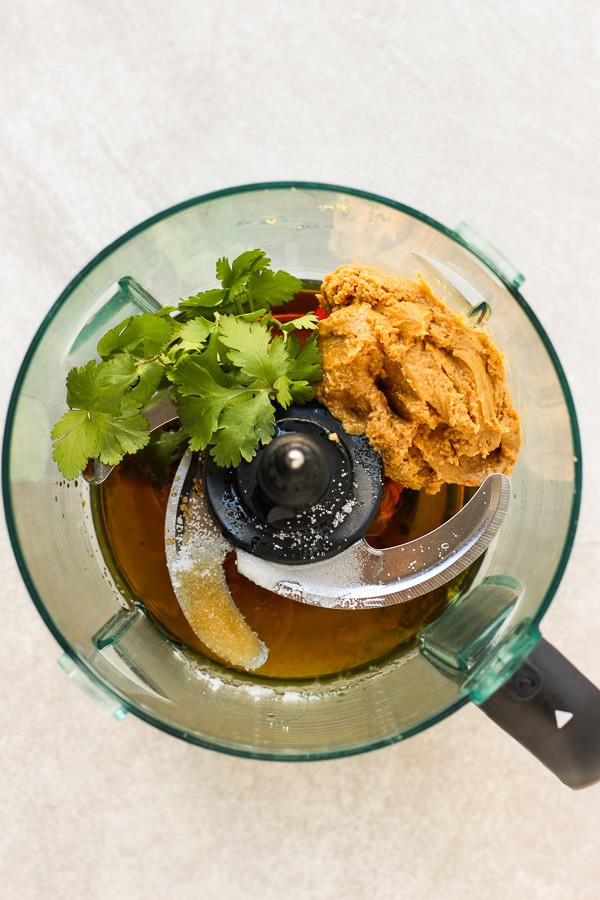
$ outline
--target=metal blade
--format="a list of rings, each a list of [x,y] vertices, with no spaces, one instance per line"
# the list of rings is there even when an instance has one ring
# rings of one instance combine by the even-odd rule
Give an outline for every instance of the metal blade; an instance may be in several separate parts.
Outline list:
[[[502,473],[489,475],[469,502],[448,521],[433,531],[413,541],[385,550],[373,549],[363,539],[332,559],[301,565],[287,565],[265,561],[241,551],[237,552],[237,565],[241,573],[262,587],[304,603],[330,608],[368,608],[386,606],[412,599],[446,583],[465,569],[487,549],[498,532],[506,513],[510,497],[510,479]]]

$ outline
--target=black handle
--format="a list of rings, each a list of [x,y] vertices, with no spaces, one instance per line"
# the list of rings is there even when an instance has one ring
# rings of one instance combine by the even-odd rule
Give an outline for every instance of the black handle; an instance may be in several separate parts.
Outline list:
[[[588,786],[600,780],[600,691],[548,642],[542,639],[513,676],[481,705],[481,709],[493,720],[531,752],[569,787],[577,789]]]

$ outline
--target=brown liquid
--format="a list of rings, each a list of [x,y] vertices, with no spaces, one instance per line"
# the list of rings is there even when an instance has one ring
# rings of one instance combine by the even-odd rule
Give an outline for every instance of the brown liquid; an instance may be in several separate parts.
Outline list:
[[[385,608],[353,611],[324,609],[299,603],[264,590],[238,573],[235,564],[235,553],[230,553],[225,562],[226,576],[234,601],[252,628],[269,648],[269,657],[258,673],[268,677],[289,679],[322,676],[357,667],[384,656],[409,641],[447,605],[449,591],[445,586],[412,601]],[[145,606],[174,639],[214,658],[195,635],[184,616],[172,588],[166,564],[164,526],[169,486],[155,487],[147,469],[134,458],[122,462],[99,489],[99,502],[95,504],[102,521],[97,523],[105,533],[111,567],[117,573],[131,597]],[[457,489],[451,487],[432,496],[404,490],[394,516],[381,534],[368,539],[374,546],[385,547],[420,536],[440,524],[458,509],[463,498]]]
[[[270,649],[268,659],[258,672],[262,676],[279,679],[291,679],[325,676],[365,665],[413,642],[420,630],[440,614],[455,587],[444,586],[412,601],[385,608],[365,610],[331,610],[303,604],[267,591],[240,575],[235,564],[235,553],[225,559],[225,573],[234,601],[252,628]],[[216,658],[197,638],[184,616],[172,588],[166,562],[164,535],[165,514],[170,485],[156,486],[144,453],[125,460],[95,492],[94,504],[97,529],[105,538],[107,563],[131,599],[144,605],[172,638],[212,658]],[[463,502],[462,489],[450,485],[434,496],[406,490],[398,497],[394,487],[389,485],[382,508],[372,526],[368,541],[377,547],[389,547],[420,536],[436,527],[456,512]],[[303,311],[315,307],[314,292],[303,292],[289,309]]]

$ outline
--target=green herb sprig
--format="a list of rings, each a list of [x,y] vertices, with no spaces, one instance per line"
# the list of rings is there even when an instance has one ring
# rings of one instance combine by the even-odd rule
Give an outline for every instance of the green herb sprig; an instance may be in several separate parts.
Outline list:
[[[53,456],[65,478],[74,479],[93,457],[111,466],[148,445],[151,435],[142,408],[158,390],[168,389],[178,411],[182,435],[193,451],[209,449],[218,465],[231,466],[252,458],[260,445],[268,443],[274,433],[276,407],[305,402],[314,397],[313,384],[322,377],[321,360],[314,333],[302,344],[294,331],[317,328],[317,317],[311,313],[282,324],[271,313],[272,308],[288,302],[303,286],[297,278],[283,271],[272,272],[267,254],[258,249],[244,252],[230,263],[225,257],[217,260],[216,275],[222,286],[182,299],[178,306],[130,317],[103,335],[97,347],[100,360],[90,360],[86,365],[72,369],[67,376],[67,404],[69,408],[52,429]]]

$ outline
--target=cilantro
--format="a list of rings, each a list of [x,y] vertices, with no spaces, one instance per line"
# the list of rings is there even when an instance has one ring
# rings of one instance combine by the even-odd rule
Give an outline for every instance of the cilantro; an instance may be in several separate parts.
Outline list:
[[[321,361],[314,334],[302,346],[295,331],[316,329],[317,317],[311,313],[281,324],[269,311],[291,299],[303,287],[299,280],[285,272],[270,270],[270,260],[262,250],[249,250],[230,262],[225,256],[216,262],[216,276],[222,285],[182,299],[178,306],[130,317],[108,331],[98,343],[99,360],[91,360],[84,366],[72,369],[67,376],[67,404],[69,408],[53,428],[54,458],[67,479],[75,477],[93,456],[110,465],[120,462],[124,455],[137,452],[151,443],[147,451],[166,466],[185,440],[193,450],[209,449],[218,464],[226,467],[252,458],[259,445],[269,442],[274,432],[276,405],[286,408],[293,402],[302,403],[313,398],[312,383],[322,378]],[[166,388],[170,391],[180,418],[180,431],[151,435],[142,409],[157,391]]]
[[[230,264],[228,259],[222,258],[216,262],[216,277],[221,283],[223,288],[209,290],[181,300],[179,308],[189,319],[198,315],[214,319],[214,313],[240,315],[246,312],[253,312],[266,309],[286,303],[302,288],[302,281],[283,271],[274,272],[269,268],[270,260],[263,251],[257,249],[244,252]]]
[[[283,368],[284,373],[290,361],[281,337],[272,338],[268,327],[259,322],[249,323],[232,316],[227,316],[219,319],[219,336],[222,342],[227,348],[227,359],[243,373],[243,377],[250,382],[255,381],[262,387],[271,387]]]
[[[137,357],[150,357],[159,351],[171,336],[174,326],[171,320],[152,313],[144,313],[138,316],[132,316],[105,334],[98,344],[98,352],[100,356],[107,357],[118,350],[128,352]]]
[[[318,323],[318,317],[313,313],[307,313],[296,318],[284,323],[278,322],[277,324],[280,330],[285,334],[289,333],[295,330],[315,329]]]
[[[99,429],[97,423],[92,420],[87,410],[80,409],[67,411],[52,429],[52,437],[54,441],[53,457],[66,478],[73,479],[84,469],[90,456],[97,456],[99,445]]]
[[[259,444],[268,442],[273,433],[274,413],[273,400],[285,409],[295,399],[302,401],[312,398],[312,389],[306,380],[307,372],[313,381],[317,379],[311,369],[310,352],[291,340],[286,343],[281,335],[273,337],[268,325],[258,322],[250,322],[241,317],[225,316],[219,318],[214,335],[223,347],[218,382],[202,361],[203,354],[195,359],[189,356],[180,362],[173,375],[176,400],[183,428],[190,434],[190,447],[195,450],[202,450],[212,443],[211,453],[219,465],[238,465],[241,459],[251,459]],[[296,369],[301,378],[293,376]]]
[[[225,387],[217,383],[205,369],[192,359],[181,362],[176,373],[176,403],[183,428],[190,434],[190,447],[194,450],[203,450],[207,447],[219,425],[219,420],[226,405],[245,393],[245,389],[232,383]]]
[[[143,407],[153,396],[162,385],[165,378],[164,366],[159,361],[150,361],[137,368],[138,378],[137,384],[131,389],[130,398],[136,407]]]
[[[308,382],[312,382],[320,380],[322,376],[322,360],[315,335],[310,336],[302,347],[296,335],[292,335],[287,343],[293,359],[287,374],[295,381],[299,381],[304,380]]]
[[[274,433],[275,410],[267,393],[248,393],[236,402],[227,405],[220,419],[218,428],[213,438],[214,444],[211,454],[219,466],[239,465],[242,458],[249,462],[255,454],[258,445],[268,443]]]
[[[98,449],[96,454],[103,463],[110,465],[115,465],[122,460],[126,454],[133,454],[147,445],[149,438],[149,432],[148,423],[133,404],[124,401],[118,416],[99,411],[91,414],[99,429]]]
[[[205,343],[210,334],[214,329],[214,325],[202,318],[196,318],[188,322],[181,324],[178,323],[175,329],[176,336],[179,340],[179,348],[186,351],[200,349]]]

